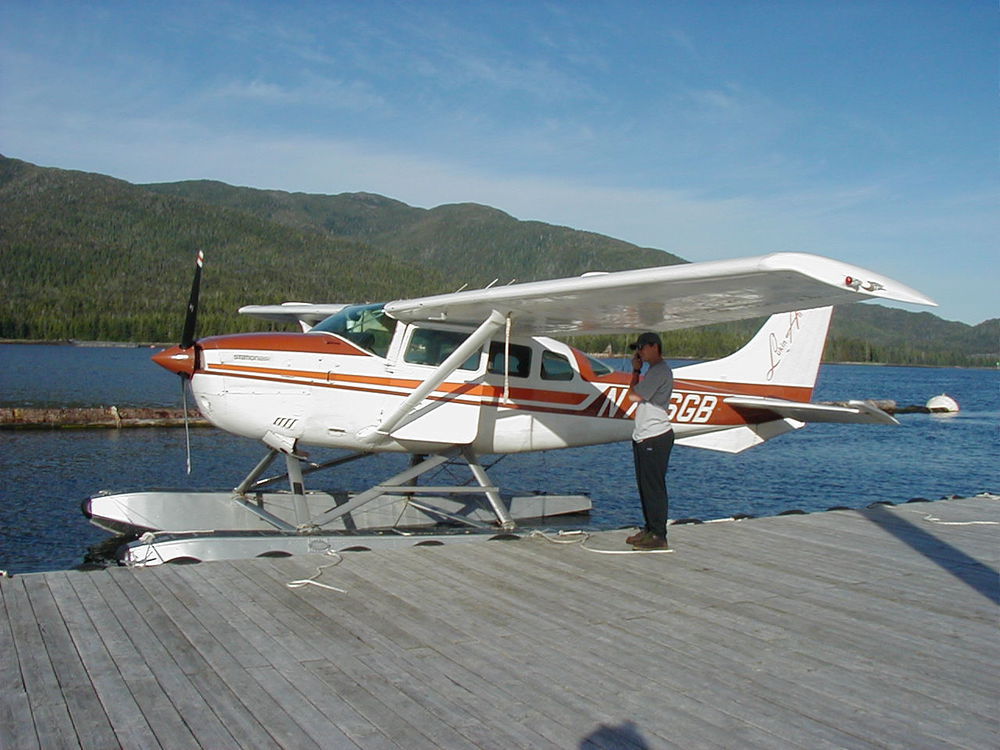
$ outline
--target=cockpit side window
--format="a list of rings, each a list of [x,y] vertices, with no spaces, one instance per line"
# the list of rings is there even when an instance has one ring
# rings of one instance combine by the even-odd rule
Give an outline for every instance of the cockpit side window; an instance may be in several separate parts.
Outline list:
[[[384,358],[388,352],[397,321],[385,314],[383,303],[368,305],[358,305],[350,306],[327,318],[312,328],[309,332],[326,332],[335,334],[347,339],[362,348]]]
[[[417,328],[413,332],[403,358],[407,363],[437,366],[444,362],[468,337],[468,333],[438,330],[427,328]],[[458,369],[476,371],[479,367],[481,351],[477,351],[466,360]]]
[[[543,380],[552,380],[567,381],[573,379],[574,372],[567,358],[561,354],[547,350],[542,351],[541,368],[541,376]]]

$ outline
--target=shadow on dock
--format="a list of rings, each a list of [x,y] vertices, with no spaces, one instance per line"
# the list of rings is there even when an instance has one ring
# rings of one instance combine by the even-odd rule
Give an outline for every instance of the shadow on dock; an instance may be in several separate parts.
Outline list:
[[[596,748],[627,748],[631,750],[648,750],[650,746],[643,737],[637,725],[631,721],[625,721],[618,725],[611,726],[604,724],[599,725],[595,730],[582,739],[579,745],[580,750],[592,750]]]
[[[887,510],[885,506],[877,505],[860,512],[863,517],[877,525],[985,597],[994,604],[1000,605],[1000,573],[992,568],[900,516]]]

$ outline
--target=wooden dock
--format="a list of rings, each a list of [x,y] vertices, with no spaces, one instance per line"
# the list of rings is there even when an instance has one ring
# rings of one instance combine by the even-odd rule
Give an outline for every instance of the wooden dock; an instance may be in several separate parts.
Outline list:
[[[633,748],[992,748],[1000,746],[1000,585],[1000,497],[982,497],[670,528],[674,553],[608,555],[540,538],[345,554],[341,563],[321,570],[317,581],[344,589],[285,585],[335,561],[328,557],[268,559],[132,570],[27,574],[0,581],[0,747],[5,748]],[[622,551],[625,532],[602,532],[585,541],[587,547]]]

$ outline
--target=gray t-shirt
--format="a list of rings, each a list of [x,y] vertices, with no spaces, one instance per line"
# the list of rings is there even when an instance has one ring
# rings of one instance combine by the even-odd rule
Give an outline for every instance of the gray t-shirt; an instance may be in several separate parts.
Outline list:
[[[635,414],[633,440],[637,442],[664,434],[672,429],[668,413],[673,384],[673,373],[665,359],[649,367],[645,375],[633,388],[634,393],[643,399],[638,405]]]

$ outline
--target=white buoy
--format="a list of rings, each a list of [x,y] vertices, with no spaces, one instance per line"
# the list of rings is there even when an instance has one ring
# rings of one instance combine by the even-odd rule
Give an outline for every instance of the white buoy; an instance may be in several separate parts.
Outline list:
[[[953,398],[945,394],[940,394],[929,399],[926,404],[926,408],[933,413],[954,413],[959,411],[959,405]]]

